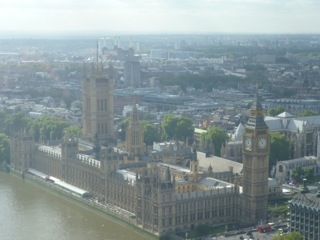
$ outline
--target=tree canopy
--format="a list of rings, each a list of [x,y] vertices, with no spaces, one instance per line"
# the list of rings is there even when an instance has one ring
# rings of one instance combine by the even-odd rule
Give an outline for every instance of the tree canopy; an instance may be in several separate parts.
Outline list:
[[[222,145],[224,145],[226,141],[229,137],[225,131],[220,128],[216,127],[211,127],[213,128],[209,128],[209,130],[201,135],[201,141],[200,143],[203,149],[204,148],[206,152],[209,149],[213,147],[215,156],[221,156],[221,149]]]
[[[268,210],[268,214],[272,217],[281,217],[286,218],[289,210],[288,209],[288,205],[287,203],[283,203],[281,204],[271,205],[271,204],[269,205]]]
[[[13,129],[24,129],[30,121],[31,120],[27,118],[23,112],[18,112],[10,115],[6,115],[5,118],[4,122],[5,126],[4,132],[9,135]]]
[[[165,86],[169,86],[178,85],[184,90],[188,87],[192,87],[196,89],[201,89],[205,90],[209,92],[214,88],[222,88],[220,87],[229,88],[237,88],[238,84],[242,84],[253,83],[258,79],[253,77],[248,77],[244,79],[240,77],[228,75],[221,74],[207,75],[202,75],[186,74],[177,76],[169,75],[165,76],[160,79],[160,83]],[[264,82],[267,81],[263,76],[259,76],[260,82]]]
[[[320,115],[317,113],[317,112],[309,110],[306,110],[302,112],[298,115],[301,117],[314,116]]]
[[[290,149],[291,143],[289,139],[284,135],[280,133],[274,132],[272,132],[270,133],[271,137],[270,146],[269,167],[271,170],[272,166],[276,165],[278,161],[286,160],[290,159]]]
[[[35,141],[38,142],[38,141],[45,142],[54,140],[58,140],[62,138],[64,134],[64,129],[68,127],[69,127],[69,125],[65,120],[58,117],[48,116],[44,116],[34,120],[28,124],[27,131],[33,136]]]
[[[271,239],[273,240],[303,240],[303,235],[302,237],[301,233],[297,232],[291,232],[289,233],[283,233],[282,235],[278,234]]]
[[[269,109],[267,113],[267,115],[271,116],[273,117],[278,115],[285,111],[285,108],[282,106],[278,106],[275,108]]]
[[[192,120],[193,119],[182,116],[175,116],[170,114],[166,114],[168,115],[165,115],[164,119],[161,124],[163,132],[163,138],[166,140],[170,139],[179,140],[185,141],[187,138],[192,139],[194,134],[194,129],[192,121]]]
[[[10,148],[9,139],[5,134],[1,133],[0,134],[0,163],[5,162],[9,163],[10,161]]]
[[[307,179],[308,182],[313,182],[315,176],[314,175],[314,170],[312,169],[304,169],[301,167],[295,167],[292,172],[291,177],[293,179],[300,183],[302,183],[304,178]]]
[[[160,139],[158,131],[158,129],[155,125],[150,123],[145,123],[147,124],[142,124],[144,132],[144,143],[148,146],[152,145],[154,141],[155,142],[158,142]]]
[[[74,125],[70,125],[70,126],[64,128],[64,132],[66,132],[70,134],[75,137],[81,137],[82,135],[82,129],[79,127]]]

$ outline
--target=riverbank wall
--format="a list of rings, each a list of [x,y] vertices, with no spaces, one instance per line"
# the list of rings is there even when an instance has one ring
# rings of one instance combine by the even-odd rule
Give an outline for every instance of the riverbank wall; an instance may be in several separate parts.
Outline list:
[[[15,176],[20,178],[24,181],[31,182],[29,183],[35,184],[45,190],[68,201],[81,207],[84,207],[89,210],[95,213],[127,228],[145,237],[147,237],[151,240],[155,239],[161,239],[158,235],[148,231],[137,225],[135,219],[128,216],[122,215],[110,210],[104,205],[93,200],[80,197],[75,195],[60,188],[54,184],[34,176],[27,173],[21,173],[11,169],[10,173]]]

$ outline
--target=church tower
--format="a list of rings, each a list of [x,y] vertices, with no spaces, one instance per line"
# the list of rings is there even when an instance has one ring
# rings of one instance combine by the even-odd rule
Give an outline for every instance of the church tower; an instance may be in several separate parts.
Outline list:
[[[108,75],[105,74],[102,64],[97,61],[96,63],[91,63],[91,71],[89,75],[87,75],[86,70],[86,66],[84,66],[83,74],[82,91],[82,119],[83,133],[84,137],[93,142],[97,134],[99,141],[102,145],[106,145],[108,141],[112,140],[114,137],[114,103],[113,94],[114,90],[113,77],[113,69],[110,64],[108,71]]]
[[[269,156],[270,144],[270,140],[268,128],[264,120],[264,113],[257,92],[250,111],[249,119],[244,129],[242,149],[243,157],[243,203],[242,214],[244,223],[249,224],[256,224],[267,219],[268,183]]]
[[[145,147],[144,146],[144,135],[143,129],[140,123],[139,118],[138,110],[136,104],[134,104],[131,115],[129,125],[126,131],[126,150],[129,155],[129,158],[136,158],[140,156],[143,152]]]

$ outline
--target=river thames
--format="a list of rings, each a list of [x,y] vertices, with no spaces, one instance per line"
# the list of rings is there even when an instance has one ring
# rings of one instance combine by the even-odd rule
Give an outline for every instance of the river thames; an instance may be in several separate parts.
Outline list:
[[[148,238],[137,233],[132,230],[110,220],[102,217],[85,208],[74,204],[45,190],[39,186],[33,183],[25,181],[18,177],[0,171],[0,239],[3,240],[89,240],[146,240]]]

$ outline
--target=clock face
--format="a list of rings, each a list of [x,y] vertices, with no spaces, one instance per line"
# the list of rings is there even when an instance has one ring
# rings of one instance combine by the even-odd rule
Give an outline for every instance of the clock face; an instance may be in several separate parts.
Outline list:
[[[266,148],[267,144],[267,140],[264,138],[259,138],[258,143],[259,148],[262,149]]]
[[[248,138],[245,139],[245,149],[247,150],[251,150],[252,148],[252,139],[248,137]]]

